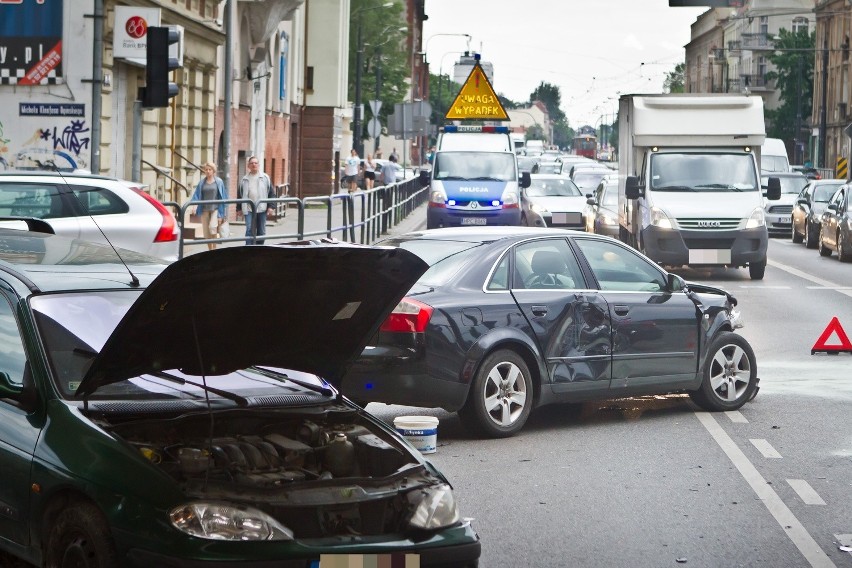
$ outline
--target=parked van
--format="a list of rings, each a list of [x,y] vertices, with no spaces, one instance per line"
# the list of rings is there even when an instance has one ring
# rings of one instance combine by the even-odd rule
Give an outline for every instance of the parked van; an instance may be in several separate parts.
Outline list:
[[[781,139],[771,138],[765,138],[764,142],[761,147],[760,164],[760,168],[762,172],[790,172],[791,170],[785,145]]]
[[[421,182],[430,186],[427,213],[427,228],[487,225],[521,225],[520,188],[530,186],[529,171],[519,175],[516,156],[507,127],[446,126],[440,135],[431,172],[421,171]]]

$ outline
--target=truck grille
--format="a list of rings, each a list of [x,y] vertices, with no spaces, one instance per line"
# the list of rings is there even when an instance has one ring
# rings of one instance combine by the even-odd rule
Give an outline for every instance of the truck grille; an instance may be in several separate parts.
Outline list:
[[[736,230],[740,223],[740,219],[722,218],[676,218],[679,228],[690,230],[704,230],[708,231],[729,230]]]

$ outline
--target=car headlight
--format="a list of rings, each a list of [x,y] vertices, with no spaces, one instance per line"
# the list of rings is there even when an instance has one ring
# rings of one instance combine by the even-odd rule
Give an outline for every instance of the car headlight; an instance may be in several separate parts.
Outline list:
[[[172,525],[179,530],[192,536],[214,540],[241,541],[272,541],[293,540],[293,532],[262,511],[253,508],[224,503],[206,502],[194,502],[174,508],[169,515]]]
[[[755,208],[746,223],[745,229],[750,229],[760,227],[765,225],[765,214],[763,208]]]
[[[652,207],[650,211],[650,221],[651,225],[666,229],[670,229],[674,228],[672,222],[663,210],[656,207]]]
[[[731,324],[733,329],[738,329],[743,327],[744,325],[740,311],[735,309],[731,309],[729,316],[729,320]]]
[[[412,527],[424,530],[434,530],[449,526],[458,522],[460,517],[456,505],[452,489],[447,485],[443,484],[419,491],[409,493],[409,501],[420,500],[409,522]]]
[[[539,214],[544,214],[548,213],[548,211],[546,207],[536,203],[532,203],[534,204],[531,204],[531,210]]]
[[[602,225],[609,225],[613,226],[618,224],[618,219],[616,216],[609,214],[603,214],[599,216],[599,220]]]
[[[430,202],[435,203],[441,204],[445,204],[447,199],[447,193],[442,189],[433,189],[430,194]]]
[[[517,192],[512,189],[505,189],[501,197],[501,200],[504,206],[510,206],[512,205],[517,206],[519,202]]]

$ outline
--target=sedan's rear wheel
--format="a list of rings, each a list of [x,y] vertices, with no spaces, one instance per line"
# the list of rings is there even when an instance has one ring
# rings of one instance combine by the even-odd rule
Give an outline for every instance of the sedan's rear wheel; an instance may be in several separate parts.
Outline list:
[[[496,438],[512,436],[522,428],[530,413],[533,402],[533,387],[529,369],[521,356],[513,350],[498,350],[488,355],[482,363],[472,384],[466,405],[459,413],[460,417],[465,424],[486,436]]]
[[[720,411],[735,410],[752,398],[757,386],[757,371],[755,355],[749,343],[740,335],[730,332],[723,332],[711,342],[704,365],[703,380],[699,389],[690,393],[691,398],[704,409],[710,411]]]
[[[836,243],[838,260],[842,262],[848,262],[852,261],[850,253],[843,245],[842,235],[838,231]]]
[[[812,227],[812,223],[807,219],[805,222],[805,240],[806,248],[812,249],[817,247],[818,241],[819,231]]]
[[[795,223],[794,219],[791,224],[792,225],[791,234],[791,238],[793,243],[802,243],[803,241],[803,236],[798,233],[796,229]]]

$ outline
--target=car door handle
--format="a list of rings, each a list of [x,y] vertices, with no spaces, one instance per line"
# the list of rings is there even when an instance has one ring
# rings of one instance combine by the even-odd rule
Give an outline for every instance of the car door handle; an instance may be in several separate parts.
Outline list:
[[[622,316],[626,315],[629,311],[629,306],[625,305],[617,304],[614,306],[614,310],[616,314]]]
[[[530,308],[534,316],[541,317],[546,316],[548,311],[546,306],[540,305],[534,305]]]

